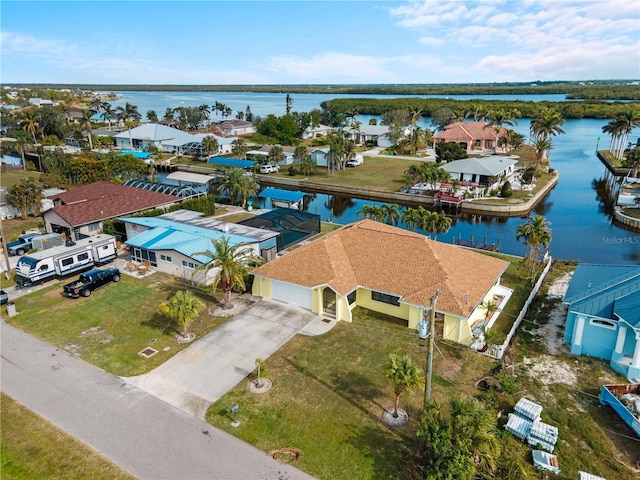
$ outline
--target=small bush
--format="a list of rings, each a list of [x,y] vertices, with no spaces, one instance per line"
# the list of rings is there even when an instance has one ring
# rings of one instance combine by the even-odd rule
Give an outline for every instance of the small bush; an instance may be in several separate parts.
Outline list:
[[[511,197],[513,193],[511,185],[509,181],[505,181],[501,187],[500,196],[506,198]]]

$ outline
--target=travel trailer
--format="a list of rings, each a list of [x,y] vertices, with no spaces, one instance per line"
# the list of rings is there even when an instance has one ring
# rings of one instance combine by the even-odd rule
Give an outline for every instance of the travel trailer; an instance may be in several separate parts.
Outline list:
[[[103,234],[82,239],[75,242],[68,242],[64,245],[22,256],[16,266],[16,273],[18,277],[33,282],[42,281],[55,276],[65,276],[90,267],[113,260],[116,256],[116,241],[114,236]]]

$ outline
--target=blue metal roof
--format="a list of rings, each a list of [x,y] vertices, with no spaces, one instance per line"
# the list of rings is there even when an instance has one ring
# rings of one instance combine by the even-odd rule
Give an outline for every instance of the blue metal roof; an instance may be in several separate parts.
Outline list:
[[[640,267],[628,265],[597,265],[581,264],[577,266],[570,285],[564,298],[565,302],[569,304],[572,311],[613,319],[614,304],[617,299],[627,295],[640,292]]]
[[[617,299],[616,298],[614,308],[614,313],[623,320],[636,328],[640,328],[640,290],[622,297]]]
[[[214,157],[209,160],[208,164],[213,164],[225,166],[237,167],[245,169],[250,168],[254,166],[256,162],[255,161],[235,159],[223,158],[218,157]]]
[[[134,224],[148,227],[149,229],[124,242],[128,245],[149,250],[174,250],[196,260],[201,263],[205,263],[211,260],[207,255],[195,255],[206,251],[211,251],[213,247],[211,241],[227,237],[233,246],[242,243],[256,243],[255,239],[223,232],[171,221],[155,217],[142,217],[138,218],[120,218],[119,220]]]
[[[300,201],[306,194],[302,192],[279,189],[273,188],[267,188],[258,194],[258,197],[269,198],[294,202]]]

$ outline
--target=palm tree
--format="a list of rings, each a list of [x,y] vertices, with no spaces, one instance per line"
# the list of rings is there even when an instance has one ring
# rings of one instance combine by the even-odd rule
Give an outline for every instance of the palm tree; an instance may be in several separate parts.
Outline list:
[[[531,120],[530,128],[533,135],[537,137],[542,137],[547,138],[565,133],[561,127],[565,121],[561,114],[551,108],[545,107],[534,116]]]
[[[23,117],[21,121],[22,125],[24,131],[29,133],[33,136],[34,143],[37,143],[36,137],[36,133],[38,129],[39,125],[39,117],[34,109],[29,109],[23,112]]]
[[[212,135],[206,135],[202,140],[202,144],[206,151],[208,157],[211,157],[212,153],[218,151],[219,145],[217,139]]]
[[[476,103],[471,105],[469,110],[464,115],[465,120],[470,118],[474,121],[485,121],[487,115],[487,111],[484,105]]]
[[[222,183],[221,182],[220,187],[227,190],[229,195],[231,205],[235,205],[237,198],[237,196],[241,193],[242,183],[243,182],[242,178],[245,177],[243,169],[238,167],[232,167],[225,171]]]
[[[273,145],[275,146],[272,146],[269,152],[269,161],[274,164],[277,165],[284,159],[284,152],[282,146],[278,145]]]
[[[399,210],[399,206],[396,204],[384,204],[380,207],[381,209],[382,221],[390,225],[397,225],[398,221],[401,217]]]
[[[375,206],[367,204],[362,207],[363,208],[355,213],[363,219],[367,218],[371,219],[374,211]]]
[[[487,300],[481,304],[481,307],[486,311],[485,315],[485,319],[488,320],[492,313],[496,311],[498,307],[498,305],[491,300]]]
[[[109,103],[105,102],[103,108],[103,112],[104,118],[107,122],[109,131],[111,128],[111,122],[112,118],[116,112]]]
[[[423,230],[434,235],[434,240],[437,239],[437,234],[442,233],[447,233],[451,226],[452,220],[448,217],[447,217],[443,211],[437,212],[433,212],[425,209],[422,217],[418,226]]]
[[[160,304],[159,309],[161,313],[181,326],[183,330],[182,335],[185,339],[188,335],[188,327],[198,315],[200,311],[206,305],[190,291],[177,291],[168,302]]]
[[[628,168],[632,168],[632,176],[637,179],[638,171],[640,164],[640,147],[636,147],[635,149],[629,151],[625,158],[624,165]]]
[[[246,153],[248,149],[247,145],[245,144],[243,140],[238,138],[232,142],[232,153],[233,155],[241,158],[242,159],[246,159]]]
[[[210,118],[209,118],[211,111],[210,107],[206,104],[203,104],[198,107],[198,109],[202,114],[206,120],[207,124],[207,127],[210,123]]]
[[[424,381],[423,372],[418,366],[414,365],[409,355],[400,356],[395,354],[390,354],[388,362],[383,373],[384,377],[389,379],[393,385],[395,397],[393,415],[394,419],[398,417],[399,399],[402,393],[411,391],[414,388],[422,386]]]
[[[420,210],[426,210],[421,206],[417,208],[408,208],[404,210],[401,217],[404,224],[414,232],[419,225],[423,214]]]
[[[92,123],[91,119],[92,115],[92,110],[82,110],[82,125],[86,130],[88,135],[89,145],[90,150],[93,150],[92,135]]]
[[[290,115],[293,102],[293,100],[292,96],[288,93],[287,93],[285,98],[286,108],[286,115]]]
[[[251,269],[263,263],[263,259],[255,255],[253,249],[249,247],[244,243],[239,243],[235,245],[231,245],[228,237],[223,236],[220,240],[212,239],[213,250],[209,250],[196,254],[205,256],[212,260],[198,267],[199,270],[203,271],[206,277],[210,271],[215,270],[216,271],[212,286],[214,290],[220,285],[224,293],[224,308],[229,309],[233,307],[232,298],[232,292],[233,288],[245,290],[246,286],[245,279],[248,275]]]
[[[640,110],[631,109],[619,114],[616,118],[616,125],[620,134],[619,147],[617,150],[617,158],[621,160],[623,157],[629,134],[631,133],[634,128],[640,126]]]
[[[516,110],[511,110],[499,109],[488,113],[487,117],[489,120],[489,126],[494,128],[496,135],[496,140],[494,144],[494,151],[496,149],[502,128],[506,125],[512,127],[517,125],[516,117],[520,116],[520,112]]]
[[[535,161],[536,168],[546,156],[548,159],[548,152],[552,147],[552,142],[545,136],[537,136],[532,140],[532,145],[535,150],[536,154]]]
[[[146,114],[146,116],[150,123],[151,122],[156,122],[158,121],[158,117],[156,111],[154,110],[148,110]]]
[[[248,198],[252,195],[255,195],[258,191],[258,184],[253,176],[243,175],[240,179],[239,192],[242,196],[242,207],[246,208]]]
[[[540,246],[547,248],[551,241],[552,237],[550,226],[550,223],[546,221],[545,217],[540,215],[534,214],[534,216],[529,216],[526,224],[518,226],[516,230],[516,240],[523,240],[525,244],[529,246],[529,258],[535,262],[538,258]]]
[[[260,388],[263,386],[262,381],[262,377],[268,375],[267,371],[265,367],[265,361],[260,357],[258,357],[255,361],[255,363],[257,371],[257,387]]]

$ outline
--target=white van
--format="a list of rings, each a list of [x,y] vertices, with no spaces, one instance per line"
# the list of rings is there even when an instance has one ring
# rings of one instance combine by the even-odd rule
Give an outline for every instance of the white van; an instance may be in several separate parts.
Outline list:
[[[267,165],[262,165],[260,168],[260,173],[263,174],[277,173],[279,170],[279,166],[277,165],[269,164]]]

